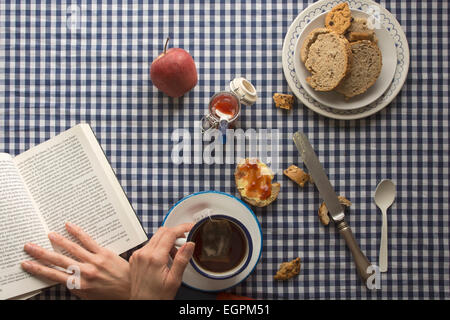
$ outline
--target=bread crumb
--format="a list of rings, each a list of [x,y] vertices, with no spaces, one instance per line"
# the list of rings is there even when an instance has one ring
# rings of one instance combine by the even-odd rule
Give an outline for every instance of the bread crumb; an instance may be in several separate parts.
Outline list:
[[[328,213],[329,212],[327,207],[326,206],[325,202],[323,202],[320,206],[318,212],[319,219],[322,224],[326,226],[329,224],[330,220]],[[338,199],[341,204],[346,206],[349,207],[353,204],[347,199],[343,196],[338,196]]]
[[[301,259],[298,257],[292,261],[281,263],[279,269],[275,275],[274,278],[276,280],[287,280],[299,274],[300,272],[300,265]]]
[[[294,165],[292,165],[283,171],[284,174],[299,185],[299,186],[304,187],[307,182],[310,181],[310,176],[300,168]]]
[[[294,103],[294,96],[289,94],[286,94],[276,93],[273,95],[273,99],[275,103],[276,107],[289,110],[293,107]]]

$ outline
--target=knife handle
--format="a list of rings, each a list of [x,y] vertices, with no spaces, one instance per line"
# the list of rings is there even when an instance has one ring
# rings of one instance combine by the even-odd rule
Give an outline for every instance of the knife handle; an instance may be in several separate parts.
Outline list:
[[[337,222],[336,226],[339,232],[344,239],[353,256],[354,260],[357,270],[365,285],[367,286],[367,279],[374,273],[368,273],[368,269],[371,264],[368,259],[361,250],[357,242],[352,233],[351,229],[344,219]]]

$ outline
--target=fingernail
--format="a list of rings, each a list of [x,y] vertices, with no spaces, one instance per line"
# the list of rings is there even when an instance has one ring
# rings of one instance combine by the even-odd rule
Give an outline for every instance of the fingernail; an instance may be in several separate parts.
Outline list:
[[[48,238],[53,241],[57,240],[58,238],[58,234],[54,232],[50,232],[48,235]]]
[[[195,243],[193,242],[187,242],[184,247],[183,254],[185,254],[185,256],[191,258],[194,252],[195,247]]]
[[[32,268],[32,264],[28,261],[23,261],[21,264],[22,268],[27,269],[28,269]]]
[[[33,252],[35,249],[35,245],[31,243],[26,243],[24,247],[24,250],[28,252]]]
[[[66,222],[66,227],[71,228],[71,229],[75,227],[74,226],[72,223],[68,222]]]

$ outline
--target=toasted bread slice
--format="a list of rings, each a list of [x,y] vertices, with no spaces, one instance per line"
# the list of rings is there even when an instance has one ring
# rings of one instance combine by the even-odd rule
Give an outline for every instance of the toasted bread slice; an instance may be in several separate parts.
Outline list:
[[[317,40],[318,35],[323,34],[329,33],[331,31],[326,28],[317,28],[313,30],[312,30],[307,37],[303,42],[302,45],[300,52],[300,57],[302,62],[305,63],[307,58],[310,46]]]
[[[333,32],[318,34],[316,40],[310,45],[305,63],[306,68],[310,71],[312,75],[306,78],[307,81],[312,88],[318,91],[330,91],[337,87],[347,74],[350,69],[352,59],[350,44],[347,39],[343,36]]]
[[[337,86],[335,90],[344,95],[347,99],[365,92],[375,83],[381,71],[382,65],[382,57],[381,52],[375,43],[367,40],[363,40],[351,43],[352,57],[352,65],[348,76]]]
[[[351,42],[354,42],[362,40],[366,40],[373,41],[374,37],[374,34],[369,32],[350,32],[346,35],[347,39]]]
[[[352,18],[350,27],[347,30],[347,32],[363,32],[374,31],[370,29],[367,23],[367,19],[365,18]]]
[[[251,198],[244,196],[241,195],[242,199],[249,204],[256,207],[264,207],[269,205],[276,200],[280,191],[281,187],[280,183],[275,182],[271,186],[271,194],[269,198],[263,200],[255,198]]]
[[[369,27],[366,19],[364,18],[352,18],[352,22],[345,35],[347,39],[351,42],[362,40],[369,40],[374,42],[377,43],[377,38],[375,34],[374,30]]]
[[[263,163],[257,159],[244,159],[237,165],[234,176],[237,189],[242,199],[253,206],[260,207],[264,207],[272,203],[277,198],[281,188],[280,183],[272,183],[274,176],[273,172]]]

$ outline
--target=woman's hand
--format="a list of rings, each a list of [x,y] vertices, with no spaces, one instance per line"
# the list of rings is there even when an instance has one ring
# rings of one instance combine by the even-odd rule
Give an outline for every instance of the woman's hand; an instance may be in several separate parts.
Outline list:
[[[189,231],[194,224],[186,223],[172,228],[162,227],[157,231],[146,245],[140,249],[134,252],[130,259],[131,299],[173,299],[181,283],[183,273],[194,251],[194,243],[190,242],[185,243],[177,252],[174,247],[176,238],[184,237],[184,233]],[[172,266],[169,269],[169,255],[174,255]]]
[[[50,232],[48,236],[52,244],[64,249],[76,258],[78,261],[58,253],[44,249],[35,244],[27,243],[24,248],[27,253],[46,264],[54,265],[62,268],[66,270],[74,270],[75,267],[80,271],[79,288],[71,290],[74,294],[84,299],[129,299],[130,293],[129,263],[125,260],[111,251],[101,247],[82,230],[77,226],[67,223],[66,228],[68,232],[81,242],[82,246],[75,243],[54,232]],[[52,268],[35,261],[23,261],[22,268],[29,273],[66,285],[73,279],[69,273]]]

